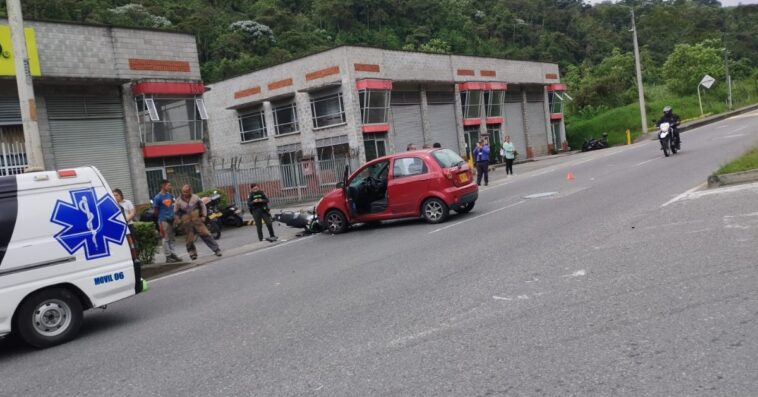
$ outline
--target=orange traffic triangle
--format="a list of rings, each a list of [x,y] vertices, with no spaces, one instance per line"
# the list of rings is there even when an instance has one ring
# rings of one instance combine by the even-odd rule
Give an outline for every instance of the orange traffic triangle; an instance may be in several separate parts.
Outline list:
[[[566,176],[566,180],[569,181],[571,181],[575,179],[575,177],[573,173],[572,172],[568,172]]]

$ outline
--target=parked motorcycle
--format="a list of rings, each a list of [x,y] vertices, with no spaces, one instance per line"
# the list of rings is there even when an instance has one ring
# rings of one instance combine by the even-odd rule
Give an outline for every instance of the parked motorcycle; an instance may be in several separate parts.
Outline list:
[[[675,155],[678,149],[675,140],[673,128],[668,122],[664,122],[659,125],[659,131],[658,136],[660,144],[665,156],[668,157],[670,153]]]
[[[212,195],[208,197],[206,204],[209,216],[209,218],[212,214],[215,220],[216,218],[221,226],[232,227],[240,227],[243,225],[242,210],[235,205],[229,205],[223,208],[220,207],[220,202],[221,196],[216,190]]]
[[[582,146],[582,152],[607,148],[609,146],[607,142],[607,133],[603,133],[603,137],[602,140],[595,139],[594,137],[590,137],[585,140]]]

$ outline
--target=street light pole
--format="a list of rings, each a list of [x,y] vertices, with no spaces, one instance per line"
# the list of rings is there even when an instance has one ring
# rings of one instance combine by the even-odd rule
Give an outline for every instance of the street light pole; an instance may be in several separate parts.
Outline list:
[[[732,110],[732,88],[731,77],[729,72],[728,63],[728,50],[725,48],[723,48],[724,54],[724,61],[726,77],[726,81],[728,89],[728,106],[729,110]]]
[[[631,17],[633,37],[635,64],[638,93],[639,100],[642,134],[648,134],[644,94],[644,90],[642,81],[641,68],[637,35],[635,17],[633,7],[631,10]]]
[[[27,163],[27,172],[44,170],[44,160],[42,152],[40,135],[37,120],[36,102],[33,87],[24,31],[21,5],[19,0],[6,0],[7,13],[11,32],[16,79],[23,126]]]

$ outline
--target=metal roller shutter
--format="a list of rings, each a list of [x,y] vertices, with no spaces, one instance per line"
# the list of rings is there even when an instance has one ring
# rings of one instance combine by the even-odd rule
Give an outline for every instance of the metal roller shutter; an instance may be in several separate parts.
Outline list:
[[[509,135],[513,144],[521,159],[526,158],[526,140],[524,132],[524,121],[521,102],[505,102],[505,134]]]
[[[0,99],[0,125],[17,125],[22,123],[21,111],[19,101],[17,97],[3,96]]]
[[[57,168],[67,168],[90,165],[97,167],[106,179],[111,188],[120,188],[128,199],[133,199],[132,176],[127,157],[126,130],[121,100],[119,96],[106,97],[56,96],[45,98],[53,149]]]
[[[529,143],[533,150],[535,156],[540,156],[548,154],[547,149],[547,145],[546,116],[543,104],[542,102],[529,102],[526,107],[527,113],[527,124],[529,136]]]
[[[455,114],[455,103],[454,92],[437,92],[429,91],[427,94],[427,101],[428,105],[431,130],[431,137],[432,143],[439,142],[443,148],[448,148],[460,154],[459,139]]]
[[[392,129],[395,153],[405,151],[408,144],[413,143],[417,148],[421,148],[424,142],[423,135],[423,127],[421,115],[420,96],[419,92],[402,92],[393,91],[391,101]]]

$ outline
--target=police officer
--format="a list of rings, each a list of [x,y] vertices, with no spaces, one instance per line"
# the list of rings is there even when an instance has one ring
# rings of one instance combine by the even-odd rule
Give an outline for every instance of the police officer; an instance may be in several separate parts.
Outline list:
[[[270,237],[265,240],[272,242],[278,240],[274,233],[271,215],[268,206],[269,201],[266,195],[260,188],[258,184],[254,183],[251,186],[251,191],[248,196],[248,207],[255,221],[259,241],[263,241],[262,221],[266,222],[267,227]]]
[[[656,125],[656,126],[660,126],[661,123],[668,122],[671,126],[675,139],[676,149],[679,150],[681,141],[680,140],[679,131],[678,127],[680,123],[680,117],[673,113],[671,106],[665,106],[663,110],[663,115]]]

